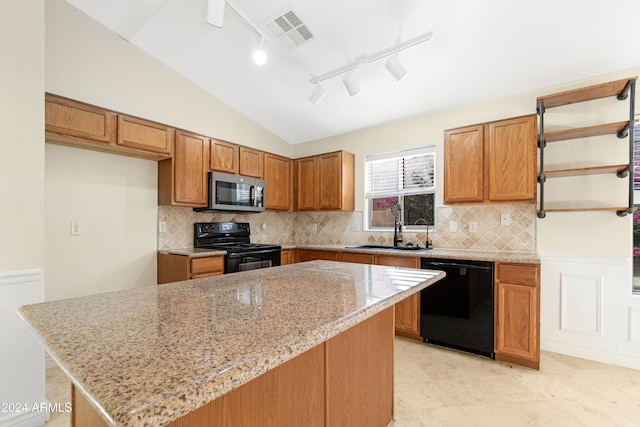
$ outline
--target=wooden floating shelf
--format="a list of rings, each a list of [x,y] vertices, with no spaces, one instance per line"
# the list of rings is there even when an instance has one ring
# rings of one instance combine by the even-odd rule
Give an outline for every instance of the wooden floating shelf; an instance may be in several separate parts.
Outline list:
[[[628,169],[629,165],[623,164],[621,165],[600,166],[594,167],[589,167],[568,169],[556,170],[549,170],[544,172],[546,178],[551,178],[575,176],[594,175],[599,174],[618,173],[622,173]]]
[[[538,97],[537,101],[543,100],[545,108],[549,108],[576,103],[607,97],[620,95],[624,90],[629,81],[637,80],[637,76],[629,78],[615,81],[562,92],[554,94]]]
[[[545,142],[554,142],[582,138],[616,134],[620,135],[629,124],[628,120],[623,122],[620,122],[604,124],[586,127],[549,132],[544,134],[544,138]]]

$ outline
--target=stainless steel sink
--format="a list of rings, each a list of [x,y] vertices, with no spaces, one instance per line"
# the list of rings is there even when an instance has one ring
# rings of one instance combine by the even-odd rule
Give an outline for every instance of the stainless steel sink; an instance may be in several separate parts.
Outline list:
[[[359,245],[357,246],[348,246],[347,248],[359,249],[382,250],[386,250],[415,251],[423,251],[428,250],[427,248],[418,246],[396,246],[374,245]]]

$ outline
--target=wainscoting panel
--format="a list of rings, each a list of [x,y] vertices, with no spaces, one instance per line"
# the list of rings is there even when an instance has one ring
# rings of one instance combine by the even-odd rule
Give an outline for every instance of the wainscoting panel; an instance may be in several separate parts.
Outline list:
[[[630,258],[584,258],[553,256],[541,254],[541,349],[636,369],[640,369],[640,295],[633,295],[631,291],[632,269]]]
[[[48,416],[48,411],[32,410],[34,406],[46,403],[45,392],[45,351],[23,320],[19,317],[17,310],[20,306],[44,301],[44,289],[40,268],[16,271],[0,272],[0,344],[2,349],[0,353],[0,403],[25,403],[27,410],[23,408],[8,407],[0,413],[0,427],[28,427],[43,426]]]
[[[584,334],[601,335],[601,324],[602,278],[597,276],[586,276],[561,273],[561,308],[560,312],[561,322],[560,329],[564,331],[575,332]],[[576,304],[575,301],[580,301],[580,304]]]

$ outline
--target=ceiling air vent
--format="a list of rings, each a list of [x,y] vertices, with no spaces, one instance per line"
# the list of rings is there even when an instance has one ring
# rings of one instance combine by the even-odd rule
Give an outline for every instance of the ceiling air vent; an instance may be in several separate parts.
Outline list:
[[[292,49],[312,41],[315,37],[308,27],[298,16],[292,9],[287,11],[279,13],[273,18],[265,21],[264,26],[285,48]]]

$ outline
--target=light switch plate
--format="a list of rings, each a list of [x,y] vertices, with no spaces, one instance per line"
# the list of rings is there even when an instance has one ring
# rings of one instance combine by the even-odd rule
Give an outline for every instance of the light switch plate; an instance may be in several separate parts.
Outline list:
[[[450,223],[449,230],[450,232],[454,233],[458,231],[458,226],[457,221],[451,221]]]
[[[505,226],[507,226],[511,224],[510,214],[508,213],[501,213],[500,218],[500,225]]]

